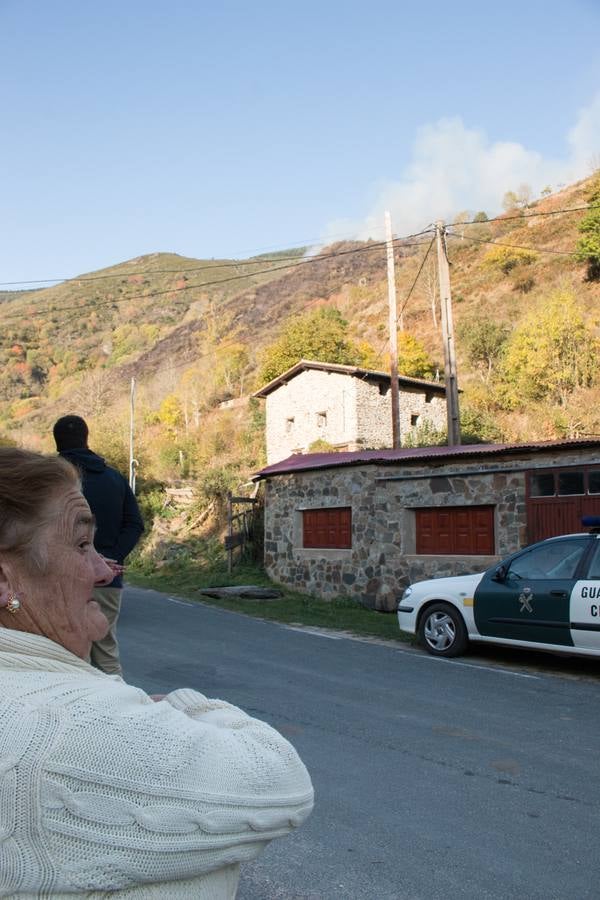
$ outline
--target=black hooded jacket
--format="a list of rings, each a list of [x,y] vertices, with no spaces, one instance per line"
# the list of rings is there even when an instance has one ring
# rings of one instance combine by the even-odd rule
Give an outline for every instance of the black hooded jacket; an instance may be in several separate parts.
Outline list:
[[[144,530],[143,522],[136,499],[125,478],[116,470],[106,464],[103,458],[88,449],[62,450],[60,455],[75,465],[80,471],[82,478],[82,491],[96,519],[95,547],[99,553],[122,564],[127,556],[135,546]],[[122,579],[120,575],[111,582],[111,587],[122,587]]]

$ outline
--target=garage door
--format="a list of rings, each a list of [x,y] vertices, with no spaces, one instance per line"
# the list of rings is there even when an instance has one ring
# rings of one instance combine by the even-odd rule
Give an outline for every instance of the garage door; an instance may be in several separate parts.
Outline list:
[[[576,533],[583,531],[581,520],[584,515],[600,515],[600,467],[583,466],[549,470],[533,470],[528,472],[527,485],[527,512],[528,544],[556,535]]]

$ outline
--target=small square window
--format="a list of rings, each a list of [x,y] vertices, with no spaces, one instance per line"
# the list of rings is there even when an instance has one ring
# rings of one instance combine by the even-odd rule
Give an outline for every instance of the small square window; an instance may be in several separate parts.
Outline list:
[[[591,494],[600,494],[600,470],[593,470],[588,473],[588,492]]]
[[[532,497],[539,497],[552,496],[555,494],[554,479],[554,473],[550,472],[544,472],[542,473],[532,473],[530,477],[530,493]]]
[[[584,494],[584,475],[582,471],[571,471],[567,472],[558,472],[558,495],[580,495]]]
[[[316,414],[317,424],[317,428],[325,428],[327,424],[327,412],[319,412]]]
[[[412,414],[410,418],[410,421],[411,427],[416,427],[419,425],[420,417],[418,414]]]
[[[294,417],[286,418],[286,422],[285,427],[286,433],[290,433],[292,431],[294,424]]]

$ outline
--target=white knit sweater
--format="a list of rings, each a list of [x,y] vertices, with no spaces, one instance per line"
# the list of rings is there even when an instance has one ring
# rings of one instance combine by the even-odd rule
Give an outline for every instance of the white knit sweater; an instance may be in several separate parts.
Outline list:
[[[221,700],[210,700],[194,690],[177,690],[156,704],[142,691],[97,670],[46,638],[0,628],[0,897],[37,898],[99,897],[142,898],[201,900],[228,900],[235,897],[240,862],[254,858],[269,840],[284,835],[309,816],[314,796],[308,774],[292,746],[269,726]]]

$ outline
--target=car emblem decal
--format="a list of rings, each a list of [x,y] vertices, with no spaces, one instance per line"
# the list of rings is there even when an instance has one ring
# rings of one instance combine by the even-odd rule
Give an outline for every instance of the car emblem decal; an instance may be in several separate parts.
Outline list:
[[[530,588],[524,588],[522,592],[519,595],[517,599],[521,605],[520,612],[533,612],[530,602],[532,598],[532,593]]]

